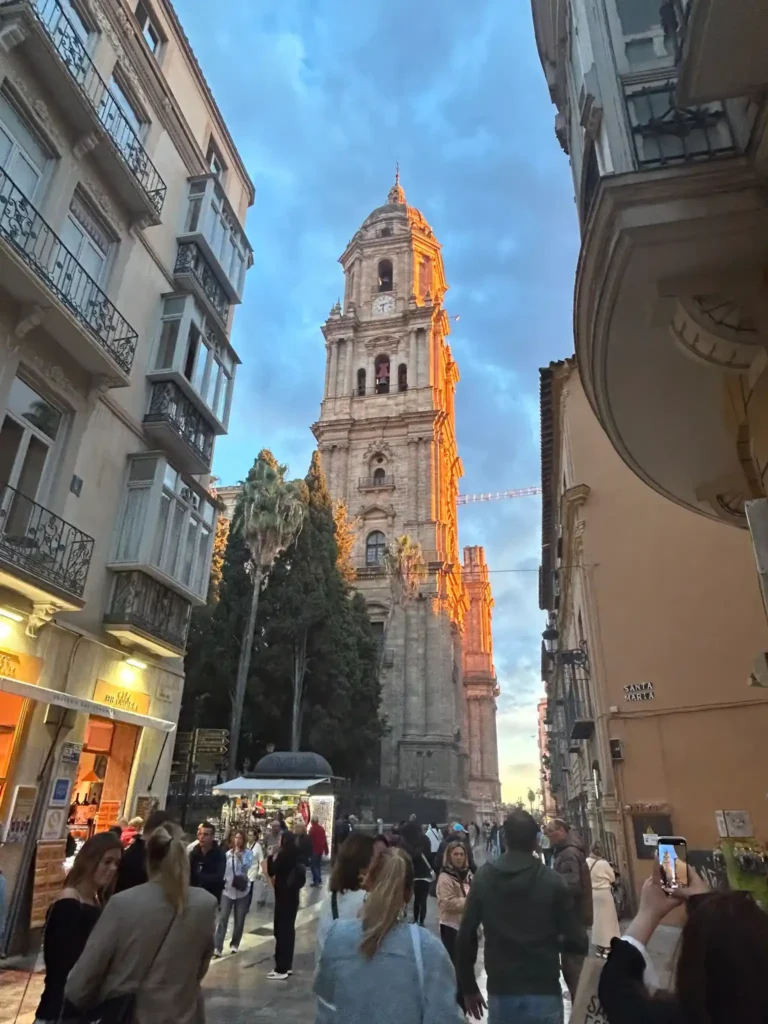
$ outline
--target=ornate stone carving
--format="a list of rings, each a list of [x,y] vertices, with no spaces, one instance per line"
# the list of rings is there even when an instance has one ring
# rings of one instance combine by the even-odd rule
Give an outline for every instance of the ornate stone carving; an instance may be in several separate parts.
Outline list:
[[[79,138],[73,147],[73,154],[78,159],[82,159],[86,154],[94,149],[98,145],[101,140],[99,133],[95,132],[91,132]]]
[[[47,310],[37,305],[23,309],[21,314],[14,328],[13,334],[21,341],[33,329],[42,323]]]
[[[379,454],[390,460],[394,457],[391,448],[383,439],[370,443],[363,452],[363,460],[366,462],[371,458]]]
[[[748,370],[759,351],[766,347],[766,339],[760,334],[753,318],[734,301],[724,296],[716,295],[707,295],[679,298],[670,326],[670,332],[674,340],[689,355],[698,361],[716,370],[740,373]]]
[[[26,38],[26,30],[20,17],[18,17],[7,23],[0,30],[0,53],[7,55]]]
[[[59,610],[56,605],[48,603],[34,603],[32,612],[29,615],[25,631],[27,636],[33,638],[37,637],[39,629],[51,621],[56,612]]]
[[[82,173],[81,184],[109,228],[119,237],[127,227],[127,223],[103,188],[87,173]]]
[[[59,153],[63,152],[67,147],[60,133],[53,122],[46,104],[38,92],[34,83],[29,80],[23,79],[17,75],[7,75],[14,91],[18,93],[30,111],[38,121],[43,135],[49,138]]]
[[[29,346],[24,346],[23,361],[27,364],[33,366],[46,380],[54,385],[59,391],[79,400],[83,399],[83,391],[66,373],[61,366],[55,364],[50,360]]]

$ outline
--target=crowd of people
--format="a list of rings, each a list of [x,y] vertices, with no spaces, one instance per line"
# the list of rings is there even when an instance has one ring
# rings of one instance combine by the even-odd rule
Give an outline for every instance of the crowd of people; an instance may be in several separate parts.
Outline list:
[[[690,885],[670,895],[663,887],[660,865],[643,889],[639,913],[622,937],[613,895],[616,873],[598,846],[587,852],[564,820],[550,821],[543,835],[535,818],[520,808],[507,818],[484,864],[477,868],[474,849],[489,837],[460,823],[423,826],[413,817],[394,828],[362,831],[353,817],[337,822],[329,886],[318,915],[314,987],[318,1024],[444,1024],[488,1015],[490,1024],[563,1024],[562,975],[573,999],[591,942],[605,961],[598,991],[609,1024],[726,1024],[735,1014],[746,1024],[767,1024],[768,1004],[761,973],[768,965],[768,917],[746,893],[711,893],[690,866]],[[45,980],[36,1016],[38,1022],[118,1021],[127,1024],[201,1024],[201,983],[212,958],[222,956],[231,922],[230,951],[236,954],[252,899],[273,907],[275,958],[269,980],[286,981],[292,976],[299,894],[311,873],[312,886],[322,885],[322,864],[329,851],[327,835],[317,820],[291,828],[280,818],[264,831],[235,829],[221,845],[210,822],[202,822],[191,844],[161,810],[89,839],[78,852],[61,892],[49,909],[44,935]],[[677,962],[675,995],[652,995],[645,989],[646,947],[656,927],[671,910],[685,902],[689,911]],[[435,896],[440,938],[424,927],[430,895]],[[488,997],[477,986],[476,968],[481,933]]]

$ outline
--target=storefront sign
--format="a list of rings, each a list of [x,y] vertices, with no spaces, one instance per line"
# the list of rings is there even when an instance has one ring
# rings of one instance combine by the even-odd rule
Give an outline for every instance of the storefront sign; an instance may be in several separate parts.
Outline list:
[[[76,768],[78,766],[82,750],[82,744],[68,741],[62,744],[60,756],[60,764],[63,766],[72,766]]]
[[[64,862],[66,854],[66,841],[38,841],[36,852],[33,890],[30,920],[30,929],[39,928],[44,926],[48,909],[52,901],[61,890],[64,879]]]
[[[98,680],[95,689],[93,700],[113,708],[138,714],[147,715],[149,711],[150,701],[149,695],[140,691],[116,685],[103,680]]]
[[[0,676],[3,676],[32,684],[37,684],[41,673],[43,663],[42,659],[4,648],[0,648]]]
[[[50,802],[50,807],[62,807],[69,806],[70,779],[66,777],[60,777],[55,779],[51,793]]]
[[[166,703],[173,703],[176,697],[176,688],[171,685],[158,682],[156,689],[156,696],[157,700]]]
[[[6,843],[19,843],[24,841],[28,835],[37,794],[37,786],[17,786],[15,792],[14,799],[4,838]]]
[[[654,687],[652,682],[643,682],[641,683],[631,684],[624,687],[624,692],[625,700],[629,702],[649,701],[654,699]]]

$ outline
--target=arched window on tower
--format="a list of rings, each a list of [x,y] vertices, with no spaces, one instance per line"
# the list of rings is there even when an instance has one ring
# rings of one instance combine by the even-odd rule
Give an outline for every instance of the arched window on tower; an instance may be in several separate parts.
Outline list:
[[[393,290],[393,268],[392,261],[388,259],[384,259],[379,262],[378,267],[378,292],[384,292]]]
[[[364,368],[362,368],[357,371],[357,396],[364,396],[366,391],[366,372]]]
[[[379,467],[374,470],[373,475],[373,482],[374,486],[379,487],[385,486],[386,476],[384,468]]]
[[[432,264],[429,257],[424,257],[419,264],[419,293],[422,299],[432,291]]]
[[[406,364],[402,363],[398,365],[398,391],[401,392],[407,391],[408,387],[407,372],[407,368]]]
[[[366,542],[366,566],[378,566],[382,564],[386,549],[386,539],[384,534],[380,531],[373,531],[368,536]]]
[[[387,394],[390,390],[390,361],[388,355],[379,355],[375,361],[375,385],[377,394]]]

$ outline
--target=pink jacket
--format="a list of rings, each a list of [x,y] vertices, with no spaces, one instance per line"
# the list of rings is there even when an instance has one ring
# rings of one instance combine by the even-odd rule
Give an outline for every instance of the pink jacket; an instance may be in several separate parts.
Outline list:
[[[463,882],[453,873],[444,870],[440,873],[437,883],[437,897],[439,917],[439,923],[452,928],[459,929],[467,897],[472,881],[472,876],[469,872]]]

